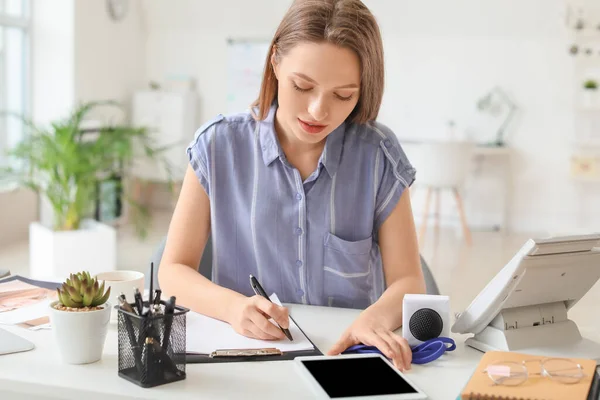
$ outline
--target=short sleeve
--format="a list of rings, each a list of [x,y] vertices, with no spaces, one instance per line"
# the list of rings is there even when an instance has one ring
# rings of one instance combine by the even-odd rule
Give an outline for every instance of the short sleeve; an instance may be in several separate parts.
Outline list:
[[[409,161],[396,136],[391,130],[384,125],[378,123],[373,125],[380,139],[378,153],[376,157],[376,167],[378,171],[376,175],[379,180],[376,191],[375,206],[375,222],[374,227],[376,233],[383,223],[395,208],[403,192],[411,186],[415,180],[416,171]]]
[[[190,164],[196,176],[208,195],[210,196],[211,175],[211,167],[214,163],[214,157],[215,137],[218,123],[224,119],[223,114],[218,116],[207,122],[196,131],[193,139],[187,148],[186,151]]]

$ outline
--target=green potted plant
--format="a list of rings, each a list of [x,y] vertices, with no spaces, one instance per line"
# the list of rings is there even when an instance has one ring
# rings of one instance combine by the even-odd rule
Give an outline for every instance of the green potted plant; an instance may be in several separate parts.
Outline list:
[[[583,86],[584,91],[583,94],[583,104],[584,108],[593,108],[598,107],[598,84],[596,80],[592,79],[588,79],[584,81]]]
[[[587,89],[596,90],[598,86],[596,81],[591,79],[589,79],[584,82],[584,88]]]
[[[110,287],[105,291],[104,281],[101,285],[96,278],[91,276],[88,271],[82,271],[69,276],[57,290],[58,300],[51,302],[49,315],[52,328],[60,355],[65,362],[71,364],[85,364],[95,362],[101,359],[110,317],[111,307],[108,301],[111,292]]]
[[[92,218],[99,194],[99,184],[108,177],[118,175],[124,176],[138,157],[145,157],[159,163],[165,163],[165,170],[170,171],[169,164],[160,156],[163,150],[154,146],[151,133],[144,127],[136,127],[125,125],[113,125],[101,126],[91,134],[83,129],[83,123],[90,112],[100,107],[121,107],[118,103],[110,101],[84,103],[75,108],[71,115],[63,120],[54,121],[47,127],[40,127],[25,117],[19,116],[27,130],[25,137],[8,154],[11,165],[4,173],[20,185],[31,189],[39,194],[41,200],[51,206],[53,213],[53,222],[51,226],[37,222],[30,224],[30,275],[34,277],[64,277],[83,266],[93,274],[116,269],[116,230],[111,226]],[[149,210],[131,197],[121,181],[117,181],[118,189],[122,194],[122,198],[131,208],[131,219],[139,235],[144,237],[149,221]]]

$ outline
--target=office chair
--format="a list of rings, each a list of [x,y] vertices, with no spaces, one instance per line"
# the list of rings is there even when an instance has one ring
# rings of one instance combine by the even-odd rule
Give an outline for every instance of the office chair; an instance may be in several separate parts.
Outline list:
[[[212,243],[210,235],[197,270],[210,281],[212,274]],[[420,255],[421,265],[426,285],[426,294],[440,295],[439,289],[433,276],[425,260]],[[166,242],[166,235],[157,247],[150,261],[154,264],[154,274],[153,278],[154,282],[154,288],[159,288],[158,279],[158,271],[162,257]],[[150,270],[149,268],[146,274],[145,285],[146,289],[149,289],[150,280],[148,278],[150,275]]]

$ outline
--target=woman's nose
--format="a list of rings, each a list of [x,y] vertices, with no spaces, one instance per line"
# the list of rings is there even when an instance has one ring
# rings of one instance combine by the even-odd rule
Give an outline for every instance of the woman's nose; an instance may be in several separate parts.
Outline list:
[[[325,100],[324,101],[323,96],[319,96],[312,99],[308,110],[312,117],[316,122],[323,121],[328,115],[328,107]]]

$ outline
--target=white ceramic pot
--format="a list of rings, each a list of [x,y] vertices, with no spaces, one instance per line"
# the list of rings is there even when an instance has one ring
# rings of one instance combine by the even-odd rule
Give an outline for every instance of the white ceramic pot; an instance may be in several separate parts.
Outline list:
[[[109,323],[111,308],[111,304],[108,302],[103,305],[103,309],[86,312],[71,312],[58,310],[53,307],[58,301],[50,303],[50,311],[49,315],[52,328],[60,355],[64,361],[69,364],[86,364],[95,362],[101,360]]]
[[[599,106],[600,92],[596,89],[585,89],[583,92],[582,100],[583,104],[583,108],[588,109],[597,109]]]
[[[62,280],[70,274],[81,270],[82,265],[93,276],[100,272],[116,270],[117,256],[117,237],[115,228],[108,225],[91,220],[83,220],[80,229],[71,231],[54,231],[37,222],[30,223],[29,232],[30,268],[30,277],[36,279],[56,278]]]

